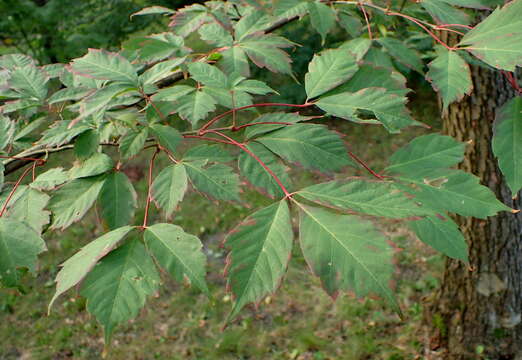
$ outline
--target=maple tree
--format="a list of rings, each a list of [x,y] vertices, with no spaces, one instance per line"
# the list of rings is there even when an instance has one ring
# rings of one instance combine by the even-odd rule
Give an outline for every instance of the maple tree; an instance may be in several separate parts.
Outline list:
[[[367,126],[382,126],[393,135],[410,126],[425,126],[409,114],[405,72],[414,71],[426,77],[441,96],[444,108],[468,94],[473,86],[468,63],[500,70],[520,92],[513,73],[522,62],[522,0],[515,0],[497,8],[476,26],[471,26],[473,10],[494,7],[500,1],[476,0],[423,0],[417,3],[378,1],[235,1],[198,3],[176,11],[154,5],[133,15],[171,15],[170,31],[129,39],[119,54],[93,48],[69,64],[38,65],[27,55],[16,54],[0,56],[0,106],[0,280],[3,286],[16,288],[25,269],[34,273],[38,255],[47,249],[41,233],[70,227],[96,205],[107,231],[63,263],[56,277],[56,292],[48,307],[60,296],[76,286],[87,301],[87,308],[103,326],[107,343],[116,326],[135,317],[150,296],[161,286],[160,268],[177,280],[186,280],[207,294],[205,259],[200,240],[171,222],[150,224],[149,215],[154,205],[171,219],[190,187],[215,200],[242,203],[240,177],[274,201],[271,205],[256,210],[224,239],[229,253],[225,276],[235,301],[227,321],[232,321],[246,304],[257,303],[276,290],[285,273],[294,243],[292,216],[297,214],[300,248],[313,274],[320,278],[325,291],[334,298],[341,291],[353,291],[358,297],[377,293],[401,315],[401,310],[389,285],[393,274],[391,246],[368,218],[399,218],[425,243],[452,258],[467,262],[467,244],[450,214],[483,218],[505,211],[518,212],[502,203],[473,175],[453,168],[462,160],[466,144],[436,133],[418,137],[389,157],[389,166],[380,174],[346,148],[343,137],[323,124],[326,117],[336,117]],[[347,41],[313,55],[303,80],[306,100],[301,104],[257,102],[278,91],[262,81],[254,67],[293,76],[291,57],[287,51],[297,45],[274,31],[290,22],[307,18],[324,41],[337,26],[345,29]],[[504,105],[497,114],[493,149],[513,194],[522,189],[522,99],[517,96]],[[137,197],[133,184],[121,167],[142,152],[151,153],[147,177],[148,183],[144,219],[135,219]],[[301,188],[294,187],[287,171],[287,164],[322,174],[323,181]],[[75,162],[39,171],[52,156],[66,150],[74,151]],[[349,167],[364,168],[370,176],[331,180],[331,175]],[[194,33],[210,47],[204,54],[192,52],[187,38]],[[440,31],[456,33],[461,37],[457,46],[449,46],[436,35]],[[431,44],[427,51],[406,40],[406,31]],[[154,167],[158,156],[165,155],[172,164],[160,170]],[[4,177],[24,168],[14,182],[4,181]],[[117,155],[110,156],[109,148],[118,148]],[[425,72],[424,56],[431,59]]]

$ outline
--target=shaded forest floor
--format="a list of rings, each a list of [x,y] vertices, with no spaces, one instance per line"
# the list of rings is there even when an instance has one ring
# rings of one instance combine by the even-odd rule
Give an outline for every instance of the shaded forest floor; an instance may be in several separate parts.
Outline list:
[[[222,275],[226,252],[220,245],[225,232],[253,210],[236,205],[216,204],[192,192],[186,197],[174,222],[203,240],[209,261],[208,278],[212,298],[208,299],[197,291],[164,278],[165,284],[157,295],[150,299],[138,318],[116,329],[108,359],[293,359],[300,360],[347,359],[378,359],[397,360],[420,359],[426,335],[421,325],[424,297],[436,290],[443,265],[443,258],[421,243],[398,222],[382,221],[377,224],[397,249],[396,293],[406,318],[403,322],[379,299],[356,299],[349,295],[341,296],[334,302],[323,292],[318,280],[311,276],[297,246],[280,289],[273,297],[268,297],[258,309],[246,308],[235,322],[222,331],[224,320],[231,307],[231,298],[225,291],[225,282]],[[61,234],[49,234],[46,239],[49,250],[41,257],[38,277],[26,276],[22,293],[0,289],[0,360],[23,359],[99,359],[103,346],[102,329],[86,311],[85,302],[72,291],[59,300],[50,316],[46,315],[48,303],[54,292],[53,280],[60,264],[84,244],[92,240],[103,231],[93,211],[87,220]],[[385,166],[381,155],[390,153],[424,130],[417,128],[396,136],[389,136],[381,129],[343,123],[334,123],[344,132],[350,149],[365,159],[378,171]],[[436,106],[431,100],[414,109],[416,119],[434,125]],[[268,201],[248,190],[243,196],[255,209]],[[127,171],[141,175],[143,165],[137,160]],[[295,170],[297,182],[307,183],[311,178]],[[141,181],[137,187],[138,193],[145,194],[145,184]]]

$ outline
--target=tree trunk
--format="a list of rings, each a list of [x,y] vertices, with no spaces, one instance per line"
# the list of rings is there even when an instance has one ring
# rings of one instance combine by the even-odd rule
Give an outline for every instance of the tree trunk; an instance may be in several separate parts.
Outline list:
[[[441,286],[428,312],[427,320],[431,330],[432,348],[439,348],[431,359],[505,359],[522,360],[522,213],[517,215],[502,211],[498,216],[482,220],[473,218],[455,217],[469,245],[470,265],[451,259],[447,259]],[[482,183],[490,188],[502,202],[516,209],[520,208],[520,195],[514,200],[499,170],[491,149],[492,126],[497,109],[513,96],[514,92],[501,73],[474,66],[472,72],[474,91],[460,102],[452,105],[443,117],[443,132],[461,141],[469,143],[465,158],[460,168],[479,176]]]

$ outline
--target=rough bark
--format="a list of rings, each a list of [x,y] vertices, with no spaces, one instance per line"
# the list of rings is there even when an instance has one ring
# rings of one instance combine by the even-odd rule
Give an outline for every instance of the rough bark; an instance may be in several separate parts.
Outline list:
[[[429,357],[437,359],[522,359],[522,214],[503,213],[485,220],[461,217],[455,218],[469,245],[470,265],[448,258],[440,288],[426,316],[431,330],[431,347],[438,350]],[[443,118],[443,131],[461,141],[468,142],[465,160],[459,167],[480,177],[482,184],[488,186],[506,204],[516,209],[520,209],[520,193],[517,200],[512,200],[510,192],[499,170],[491,148],[492,126],[497,109],[515,94],[500,72],[472,66],[474,92],[461,101],[450,106]]]

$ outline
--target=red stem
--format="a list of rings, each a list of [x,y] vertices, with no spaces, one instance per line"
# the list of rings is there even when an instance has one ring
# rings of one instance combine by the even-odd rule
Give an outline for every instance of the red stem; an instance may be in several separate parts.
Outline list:
[[[348,154],[358,163],[362,166],[371,174],[375,177],[381,180],[384,180],[385,178],[374,171],[365,163],[353,153],[349,151]]]
[[[148,218],[151,199],[151,188],[152,184],[153,168],[155,159],[160,151],[161,150],[157,147],[150,161],[148,177],[148,191],[145,210],[144,219],[142,227],[143,229],[147,228],[147,224]]]
[[[15,184],[13,188],[9,194],[0,212],[0,217],[2,217],[6,210],[9,203],[24,177],[32,170],[32,167],[27,167]]]
[[[232,145],[233,143],[220,139],[196,135],[183,135],[184,138],[191,138],[203,140],[212,141],[227,144]],[[209,130],[208,132],[210,132]]]
[[[291,195],[281,181],[269,167],[256,155],[251,151],[243,144],[236,141],[228,136],[216,131],[212,130],[208,130],[208,132],[213,133],[226,139],[231,143],[239,148],[244,151],[258,162],[262,166],[264,170],[268,172],[281,189],[285,195],[285,199],[291,197]]]
[[[474,28],[471,26],[460,24],[444,24],[436,26],[439,28],[444,28],[442,29],[449,27],[460,27],[465,28],[469,30],[473,30]]]
[[[284,122],[259,122],[255,123],[250,123],[246,124],[236,127],[231,128],[231,131],[235,132],[247,127],[258,125],[268,124],[269,125],[294,125],[294,123]]]
[[[303,104],[297,104],[275,103],[266,103],[254,104],[232,109],[221,114],[215,117],[208,122],[200,129],[198,133],[200,136],[205,134],[208,128],[221,119],[234,112],[250,108],[261,107],[280,106],[285,107],[289,107],[302,108],[309,107],[313,105],[313,103],[308,103]]]
[[[0,155],[0,158],[7,159],[24,160],[29,161],[33,161],[39,163],[39,166],[47,161],[45,159],[37,158],[26,157],[8,156],[4,156]]]
[[[361,4],[359,4],[359,8],[360,8],[364,16],[367,27],[368,34],[369,36],[369,40],[373,40],[373,38],[371,30],[371,26],[370,24],[368,15],[363,5]]]
[[[513,89],[520,94],[522,94],[522,89],[518,83],[516,78],[513,75],[513,73],[505,71],[502,70],[501,72],[503,75],[507,80]]]
[[[414,18],[410,16],[401,13],[393,12],[389,12],[386,14],[393,16],[397,16],[402,17],[416,24],[424,30],[435,40],[443,46],[450,51],[456,50],[456,48],[451,47],[446,44],[423,24],[421,22]]]

